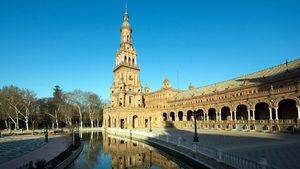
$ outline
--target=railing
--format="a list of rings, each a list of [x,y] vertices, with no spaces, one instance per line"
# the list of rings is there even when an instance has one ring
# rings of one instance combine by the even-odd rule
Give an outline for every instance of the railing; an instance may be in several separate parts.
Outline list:
[[[208,157],[214,159],[219,162],[221,162],[236,168],[243,169],[275,169],[275,167],[269,165],[265,159],[260,162],[258,162],[243,158],[239,156],[226,152],[224,152],[215,148],[204,145],[197,144],[186,141],[181,137],[177,137],[166,135],[150,133],[150,132],[132,130],[124,129],[109,129],[108,132],[117,136],[122,136],[128,138],[132,138],[146,140],[150,142],[153,142],[157,144],[164,144],[165,146],[170,148],[170,145],[180,147],[178,148],[183,148],[189,152],[193,154],[190,158],[195,158],[198,153]],[[184,153],[185,152],[179,152]]]

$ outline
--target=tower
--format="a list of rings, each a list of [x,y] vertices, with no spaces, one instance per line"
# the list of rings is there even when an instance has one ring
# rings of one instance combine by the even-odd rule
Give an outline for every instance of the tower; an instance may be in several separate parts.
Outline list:
[[[114,81],[111,87],[111,92],[110,96],[111,100],[111,107],[143,107],[142,88],[139,76],[140,71],[139,67],[137,63],[137,56],[136,51],[133,46],[132,39],[132,31],[131,27],[129,23],[129,16],[126,8],[123,18],[123,22],[121,26],[120,33],[120,45],[119,49],[116,54],[115,64],[113,72],[114,72]]]

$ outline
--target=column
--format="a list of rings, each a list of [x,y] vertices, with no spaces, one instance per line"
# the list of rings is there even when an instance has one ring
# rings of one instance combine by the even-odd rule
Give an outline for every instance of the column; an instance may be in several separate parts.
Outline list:
[[[248,114],[248,119],[250,122],[251,118],[250,109],[247,110]]]
[[[279,120],[278,115],[278,107],[274,108],[275,110],[275,117],[276,115],[275,119],[278,120]]]
[[[254,110],[253,108],[252,113],[253,120],[255,120],[255,108]]]
[[[233,115],[232,111],[230,111],[230,116],[232,122],[233,120]]]
[[[237,120],[236,111],[233,111],[234,115],[234,120],[236,121]]]
[[[207,118],[207,121],[209,121],[209,116],[210,115],[206,114]],[[298,108],[298,110],[299,110],[299,109]]]
[[[187,116],[183,114],[183,121],[187,121]]]
[[[270,115],[270,120],[272,120],[272,108],[269,108],[269,113],[270,113],[269,117]]]
[[[206,114],[205,112],[204,112],[203,111],[204,119],[202,120],[207,121],[206,117],[207,119]]]

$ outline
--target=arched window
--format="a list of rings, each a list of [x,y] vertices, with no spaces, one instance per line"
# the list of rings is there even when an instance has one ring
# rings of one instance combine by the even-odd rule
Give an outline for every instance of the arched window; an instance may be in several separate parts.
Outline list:
[[[167,113],[163,113],[163,121],[167,121]]]
[[[132,62],[132,64],[135,64],[135,59],[133,57]]]
[[[124,60],[126,63],[127,61],[127,57],[125,55]]]
[[[128,61],[128,63],[131,64],[131,58],[129,56]]]

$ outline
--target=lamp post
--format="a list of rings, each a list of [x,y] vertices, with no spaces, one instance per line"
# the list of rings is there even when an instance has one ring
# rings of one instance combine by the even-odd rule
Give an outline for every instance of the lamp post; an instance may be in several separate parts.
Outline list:
[[[150,126],[150,127],[149,131],[152,132],[151,121],[151,115],[149,118]]]
[[[196,113],[198,112],[194,111],[194,125],[195,133],[194,137],[193,142],[199,142],[199,137],[197,135],[197,120],[196,116],[197,118]]]

